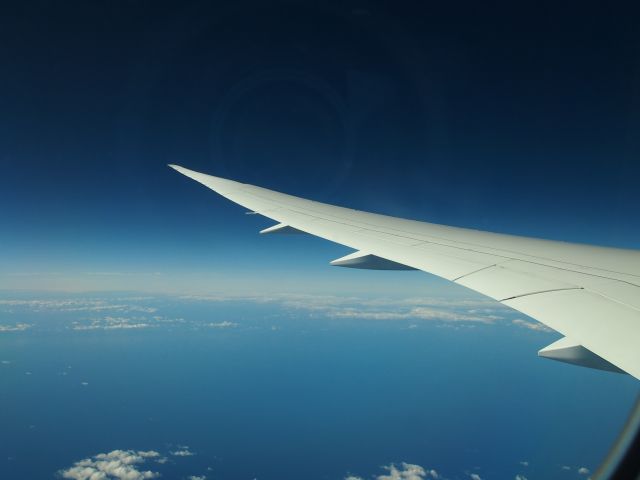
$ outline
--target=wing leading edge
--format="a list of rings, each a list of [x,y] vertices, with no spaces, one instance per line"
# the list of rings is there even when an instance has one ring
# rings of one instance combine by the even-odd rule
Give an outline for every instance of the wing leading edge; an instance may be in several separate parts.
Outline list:
[[[568,243],[493,233],[421,222],[365,212],[317,202],[197,172],[175,165],[170,165],[175,170],[254,212],[272,219],[278,224],[264,232],[307,233],[353,248],[356,252],[331,263],[335,265],[362,268],[405,270],[418,269],[444,278],[484,294],[533,318],[563,334],[565,338],[540,351],[541,356],[598,369],[627,372],[640,380],[640,251]]]

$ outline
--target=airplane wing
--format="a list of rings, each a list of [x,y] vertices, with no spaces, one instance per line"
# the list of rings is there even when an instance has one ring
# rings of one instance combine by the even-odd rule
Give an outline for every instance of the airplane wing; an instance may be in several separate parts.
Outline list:
[[[500,234],[415,221],[355,210],[317,202],[242,183],[200,173],[175,165],[169,165],[174,169],[252,211],[272,219],[278,223],[260,233],[307,233],[353,248],[354,253],[333,261],[333,265],[358,268],[404,270],[416,269],[431,273],[486,295],[541,322],[562,334],[563,338],[539,351],[540,356],[588,367],[628,373],[640,380],[640,251],[601,247]]]

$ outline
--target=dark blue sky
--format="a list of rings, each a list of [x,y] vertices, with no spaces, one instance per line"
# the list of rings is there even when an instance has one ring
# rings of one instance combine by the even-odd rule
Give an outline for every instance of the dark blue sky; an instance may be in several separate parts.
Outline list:
[[[370,2],[136,2],[20,2],[3,8],[0,24],[0,55],[4,71],[0,79],[0,195],[2,287],[53,287],[65,284],[57,274],[81,276],[92,273],[228,274],[240,268],[243,277],[266,270],[299,271],[298,275],[338,277],[325,263],[345,250],[311,239],[263,239],[253,233],[267,225],[165,167],[171,163],[324,201],[411,218],[511,233],[638,248],[640,119],[640,12],[632,5],[578,2],[564,5],[535,5],[416,2],[379,4]],[[18,274],[51,273],[49,281],[19,278]]]

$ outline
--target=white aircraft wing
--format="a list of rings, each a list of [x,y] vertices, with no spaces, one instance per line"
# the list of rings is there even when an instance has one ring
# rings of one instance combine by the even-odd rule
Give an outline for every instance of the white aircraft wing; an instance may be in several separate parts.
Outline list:
[[[277,224],[260,233],[307,233],[353,248],[355,252],[330,263],[340,266],[377,269],[417,269],[442,277],[488,296],[539,321],[564,335],[562,339],[540,350],[540,356],[589,367],[629,373],[640,380],[640,251],[610,248],[514,236],[408,220],[325,204],[197,172],[175,165],[169,166],[252,211],[275,220]]]

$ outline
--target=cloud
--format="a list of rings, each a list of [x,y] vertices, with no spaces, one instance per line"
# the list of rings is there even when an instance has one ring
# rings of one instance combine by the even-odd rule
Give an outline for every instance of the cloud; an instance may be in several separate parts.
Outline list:
[[[16,323],[18,324],[10,325],[4,325],[0,324],[0,332],[11,332],[24,331],[33,327],[32,326],[31,324],[23,323]]]
[[[394,464],[384,467],[389,473],[388,475],[381,475],[377,477],[377,480],[421,480],[426,478],[427,473],[424,468],[418,465],[405,463],[403,461],[401,468],[397,468]]]
[[[97,298],[76,298],[54,299],[32,299],[28,300],[20,299],[0,299],[0,307],[15,307],[36,312],[48,311],[81,312],[90,311],[95,312],[108,311],[152,313],[156,312],[158,308],[132,303],[150,299],[147,297],[131,297],[127,298],[117,298],[113,299]]]
[[[529,480],[524,475],[518,474],[516,475],[514,480]]]
[[[114,450],[108,453],[101,453],[89,458],[84,459],[74,463],[72,467],[59,472],[62,478],[76,480],[140,480],[157,478],[161,474],[148,470],[142,470],[138,468],[149,459],[160,457],[159,453],[154,451]]]
[[[121,317],[105,316],[105,317],[92,320],[90,324],[82,324],[78,322],[73,322],[72,329],[77,331],[90,330],[110,330],[133,329],[142,329],[154,326],[147,322],[146,317]]]
[[[181,457],[193,456],[196,454],[190,451],[188,446],[178,446],[178,450],[172,451],[170,453],[171,455]]]
[[[247,302],[257,304],[270,304],[286,310],[295,310],[296,314],[303,312],[310,317],[333,319],[354,319],[380,321],[405,321],[415,329],[419,320],[443,323],[455,323],[492,324],[514,318],[511,310],[495,301],[465,297],[449,298],[410,297],[406,298],[391,298],[296,294],[277,294],[273,295],[226,295],[153,297],[149,296],[39,298],[31,299],[0,299],[0,311],[19,312],[59,312],[96,315],[88,318],[75,318],[68,328],[75,331],[147,329],[167,325],[189,324],[205,328],[231,328],[237,326],[232,320],[206,322],[161,316],[154,302],[167,300],[190,302]],[[0,325],[0,332],[23,330],[32,326],[27,324]]]
[[[439,309],[428,307],[415,307],[405,311],[401,311],[379,310],[375,311],[352,308],[331,311],[327,312],[327,316],[334,318],[352,318],[376,320],[402,320],[406,319],[433,320],[447,322],[469,322],[494,323],[495,317],[470,314],[466,312],[460,312],[452,310]]]
[[[529,462],[527,461],[521,461],[519,462],[520,464],[521,465],[526,467],[529,466]]]
[[[470,475],[471,480],[482,480],[482,479],[479,474],[473,473]]]
[[[389,473],[375,477],[376,480],[414,480],[437,479],[443,478],[434,470],[427,470],[419,465],[402,462],[399,467],[394,464],[381,467]],[[364,480],[363,477],[353,475],[349,475],[343,479],[346,480]]]
[[[187,477],[187,480],[205,480],[208,478],[204,475],[200,476],[193,475],[189,475],[191,476]]]
[[[284,294],[265,296],[226,296],[222,295],[200,296],[180,296],[180,300],[213,302],[240,301],[258,303],[275,303],[287,308],[306,311],[313,315],[322,315],[329,318],[353,318],[375,320],[397,320],[412,319],[433,320],[446,322],[459,321],[466,322],[493,323],[498,320],[503,320],[508,308],[492,300],[480,300],[464,298],[443,299],[439,298],[365,298],[349,296]]]
[[[233,322],[227,321],[222,321],[224,322],[210,323],[204,325],[213,328],[230,328],[238,326],[238,324]]]
[[[584,475],[588,475],[590,474],[590,470],[588,468],[584,467],[580,467],[578,470],[578,474]]]
[[[401,328],[412,330],[420,327],[423,322],[435,323],[439,327],[467,328],[479,325],[506,324],[512,321],[516,325],[537,330],[545,330],[543,325],[522,320],[511,320],[516,317],[512,310],[492,300],[465,297],[445,298],[414,297],[400,298],[361,297],[330,295],[277,294],[273,295],[233,295],[137,297],[133,296],[78,297],[22,299],[0,299],[0,311],[46,313],[53,311],[74,314],[65,327],[74,331],[112,331],[137,330],[175,326],[218,329],[228,329],[240,326],[233,319],[208,321],[168,317],[157,311],[168,301],[175,302],[247,302],[255,304],[269,304],[282,309],[285,314],[330,320],[395,321],[402,322]],[[25,323],[16,325],[0,325],[0,332],[24,330],[32,326]]]
[[[537,322],[531,322],[521,319],[514,319],[512,322],[514,325],[536,331],[545,332],[554,332],[554,330],[548,327],[541,323]]]

